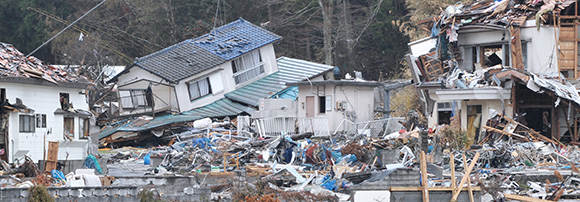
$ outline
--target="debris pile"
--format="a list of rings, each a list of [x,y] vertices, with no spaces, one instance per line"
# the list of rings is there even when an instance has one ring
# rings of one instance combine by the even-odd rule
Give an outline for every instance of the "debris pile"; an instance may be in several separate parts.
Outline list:
[[[33,56],[26,57],[25,55],[16,49],[13,45],[0,42],[0,77],[11,78],[11,77],[18,78],[38,78],[58,85],[58,82],[83,82],[88,83],[88,80],[84,77],[71,74],[64,70],[55,66],[46,64],[39,59]]]

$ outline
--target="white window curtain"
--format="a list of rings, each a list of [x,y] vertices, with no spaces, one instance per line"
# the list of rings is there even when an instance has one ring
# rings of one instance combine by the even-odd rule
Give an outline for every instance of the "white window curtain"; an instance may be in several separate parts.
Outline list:
[[[209,77],[193,82],[189,83],[189,91],[191,100],[193,100],[198,98],[209,94],[212,93],[210,84]]]
[[[209,80],[207,78],[199,81],[198,80],[198,85],[201,96],[203,96],[209,94],[210,92]]]
[[[197,98],[201,96],[200,92],[199,91],[198,82],[193,82],[189,84],[189,91],[191,99],[192,100]]]
[[[261,59],[259,50],[255,50],[239,58],[234,61],[235,65],[235,72],[240,74],[235,76],[235,80],[236,84],[242,83],[251,79],[255,78],[264,72],[264,68],[261,64]]]

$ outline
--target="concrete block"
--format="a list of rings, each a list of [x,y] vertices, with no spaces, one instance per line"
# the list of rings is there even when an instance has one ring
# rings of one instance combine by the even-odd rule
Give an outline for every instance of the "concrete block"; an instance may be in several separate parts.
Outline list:
[[[58,196],[61,197],[66,197],[70,196],[70,191],[72,190],[68,189],[59,189],[57,190],[56,191]]]
[[[106,192],[106,190],[104,189],[95,189],[95,192],[94,190],[93,194],[98,197],[102,197],[105,196]]]
[[[95,190],[90,188],[86,188],[82,190],[82,195],[86,197],[93,196],[93,190]]]
[[[82,189],[71,189],[70,196],[75,197],[82,197]],[[49,190],[50,192],[50,189]]]

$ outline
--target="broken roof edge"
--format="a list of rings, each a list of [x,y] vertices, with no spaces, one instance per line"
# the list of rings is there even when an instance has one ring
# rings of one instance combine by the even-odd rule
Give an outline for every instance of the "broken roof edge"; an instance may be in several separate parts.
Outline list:
[[[373,87],[384,86],[385,84],[381,82],[373,81],[366,81],[346,80],[326,80],[322,81],[306,81],[290,82],[286,83],[286,85],[290,86],[294,86],[315,85],[324,85],[328,84],[339,85],[363,86],[368,86]]]
[[[117,74],[112,78],[106,81],[105,83],[109,84],[110,83],[114,83],[118,81],[118,77],[127,73],[134,67],[137,67],[146,71],[166,81],[171,84],[175,84],[179,83],[179,79],[178,81],[174,81],[167,78],[161,75],[160,74],[143,67],[136,63],[133,63],[125,68],[124,70]]]
[[[410,46],[418,44],[422,42],[426,42],[426,41],[435,39],[437,39],[429,36],[427,37],[426,37],[407,43],[408,46]]]
[[[118,132],[140,132],[147,131],[173,124],[180,123],[189,122],[199,120],[205,118],[216,118],[230,116],[236,116],[242,113],[250,113],[256,110],[252,107],[227,98],[223,98],[209,104],[176,114],[167,114],[162,116],[158,116],[154,118],[148,122],[138,127],[134,127],[130,125],[140,117],[132,117],[107,126],[102,130],[96,133],[100,139],[108,137]],[[220,101],[228,101],[239,106],[235,107],[231,107],[228,109],[235,108],[230,111],[237,111],[236,113],[226,114],[227,112],[222,113],[214,116],[207,116],[201,113],[195,113],[200,112],[211,105],[216,103]],[[163,122],[161,121],[157,123],[153,121],[159,121],[159,119],[174,119]],[[220,106],[223,108],[229,108],[224,106]],[[252,111],[248,109],[253,109]]]

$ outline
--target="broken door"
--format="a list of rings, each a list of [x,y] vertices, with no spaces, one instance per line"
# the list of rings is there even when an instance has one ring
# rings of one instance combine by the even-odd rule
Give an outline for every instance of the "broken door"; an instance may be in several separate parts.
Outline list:
[[[470,138],[471,139],[477,142],[479,140],[478,135],[480,131],[482,115],[481,109],[482,111],[482,106],[480,105],[468,105],[467,108],[467,123],[468,123],[467,127],[467,131]]]

